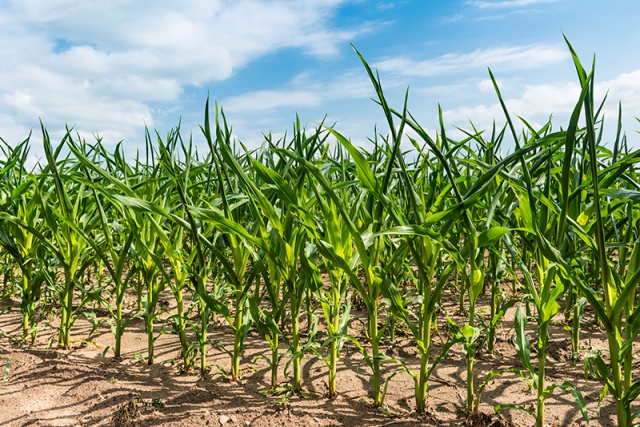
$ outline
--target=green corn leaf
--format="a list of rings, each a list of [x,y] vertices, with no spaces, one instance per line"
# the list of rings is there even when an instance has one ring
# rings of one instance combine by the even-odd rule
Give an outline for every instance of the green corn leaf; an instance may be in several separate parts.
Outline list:
[[[588,413],[586,407],[586,403],[583,396],[581,392],[577,389],[570,382],[566,381],[559,385],[558,387],[565,391],[569,389],[575,401],[579,408],[585,422],[589,425],[589,418]]]
[[[520,304],[515,313],[514,325],[516,334],[515,346],[519,357],[523,365],[532,376],[534,376],[534,371],[530,359],[530,344],[526,334],[527,317],[524,310]]]
[[[623,396],[623,401],[624,399],[625,404],[630,405],[640,396],[640,381],[635,381],[628,390],[626,390]]]
[[[564,291],[564,287],[561,280],[557,281],[551,281],[555,284],[548,294],[547,298],[542,297],[543,302],[542,305],[541,320],[546,322],[551,320],[556,313],[560,310],[560,306],[556,300],[562,295]]]
[[[510,409],[514,409],[526,412],[527,413],[533,417],[535,417],[535,414],[533,410],[529,408],[527,408],[521,405],[513,404],[499,404],[494,407],[494,411],[497,413],[504,410]]]
[[[381,289],[383,295],[390,303],[390,308],[393,314],[409,327],[414,337],[419,337],[420,333],[417,326],[410,320],[408,310],[405,305],[405,301],[398,290],[394,283],[390,280],[388,275],[382,280]]]
[[[379,182],[373,173],[367,161],[360,151],[346,138],[338,132],[330,127],[325,127],[347,150],[353,159],[360,182],[366,190],[378,197],[380,196],[380,191],[381,191]]]
[[[482,232],[478,237],[478,247],[486,247],[493,244],[497,242],[507,233],[512,231],[506,227],[496,226],[487,229]]]

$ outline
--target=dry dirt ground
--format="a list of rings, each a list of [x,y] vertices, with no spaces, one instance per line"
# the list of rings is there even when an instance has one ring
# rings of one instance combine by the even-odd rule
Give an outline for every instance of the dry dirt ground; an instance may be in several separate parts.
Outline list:
[[[146,337],[142,320],[133,321],[125,331],[122,360],[113,360],[112,353],[102,354],[105,348],[115,343],[105,321],[92,338],[96,346],[80,342],[71,350],[65,351],[47,347],[54,330],[45,327],[40,331],[37,346],[20,344],[19,312],[8,309],[16,300],[2,303],[0,318],[0,425],[5,426],[366,426],[456,426],[465,424],[462,398],[465,394],[466,370],[464,356],[458,344],[436,369],[430,381],[427,415],[419,416],[414,412],[413,381],[407,373],[398,374],[390,380],[385,406],[393,417],[386,416],[372,406],[370,372],[353,344],[345,343],[338,373],[338,398],[325,398],[327,369],[323,361],[309,354],[303,360],[303,388],[322,396],[314,399],[293,396],[283,403],[282,397],[268,397],[262,394],[269,387],[270,373],[268,364],[254,357],[271,352],[259,332],[249,332],[242,362],[243,379],[236,383],[230,382],[214,367],[204,379],[194,374],[181,375],[175,362],[179,355],[179,343],[176,335],[163,334],[156,341],[156,364],[150,367],[139,358],[146,353]],[[547,370],[548,384],[570,381],[582,392],[587,403],[592,426],[615,426],[615,407],[610,397],[605,398],[598,413],[598,396],[603,386],[600,379],[585,381],[582,363],[574,365],[570,356],[569,334],[560,322],[552,325]],[[531,408],[536,398],[522,378],[506,373],[488,384],[481,396],[480,415],[475,420],[475,425],[533,425],[533,417],[521,411],[506,410],[495,416],[493,409],[498,404],[518,404]],[[496,354],[478,353],[475,365],[475,381],[478,386],[490,371],[522,367],[513,346],[512,309],[499,329]],[[558,389],[546,400],[546,421],[551,426],[586,425],[570,394]],[[409,340],[400,336],[394,347],[383,341],[388,355],[405,358],[417,370],[419,360]],[[596,327],[584,327],[582,334],[582,348],[605,349],[604,334]],[[229,327],[223,323],[211,326],[210,339],[229,346],[233,342]],[[231,366],[228,356],[218,348],[209,347],[209,365]],[[74,326],[73,337],[79,340],[87,338],[91,323],[81,317]],[[443,330],[434,334],[434,357],[440,351]],[[384,362],[384,372],[387,377],[398,369],[392,362]],[[362,322],[352,321],[351,333],[361,335]],[[535,335],[534,326],[530,325],[529,339],[534,343]],[[281,371],[280,381],[285,384],[289,379]],[[356,311],[355,317],[365,316]]]

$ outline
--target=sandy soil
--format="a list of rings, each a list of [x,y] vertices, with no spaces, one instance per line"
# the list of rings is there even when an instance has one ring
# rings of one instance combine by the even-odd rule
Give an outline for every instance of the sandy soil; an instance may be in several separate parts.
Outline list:
[[[105,348],[115,343],[105,321],[92,338],[96,346],[80,342],[70,351],[46,348],[53,331],[45,327],[40,332],[37,346],[27,346],[20,343],[19,315],[17,309],[6,311],[15,301],[1,304],[0,330],[0,425],[5,426],[310,426],[361,426],[365,425],[394,426],[457,426],[465,423],[462,398],[465,394],[466,367],[462,350],[456,345],[430,379],[429,414],[417,417],[413,400],[413,381],[407,373],[398,374],[390,382],[385,407],[394,416],[389,418],[372,406],[370,372],[353,344],[345,344],[338,374],[338,397],[333,399],[323,397],[327,390],[325,363],[309,354],[303,360],[303,385],[307,391],[322,395],[314,399],[293,396],[283,403],[281,397],[267,397],[262,394],[269,386],[269,367],[266,361],[253,359],[270,351],[260,332],[250,331],[242,363],[243,377],[239,383],[228,382],[214,367],[204,379],[194,374],[181,374],[175,362],[179,355],[179,343],[176,335],[163,334],[156,341],[156,365],[148,366],[139,359],[146,351],[146,337],[142,320],[133,321],[125,332],[122,360],[114,360],[109,353],[102,355]],[[592,426],[615,426],[615,407],[609,396],[603,401],[598,415],[598,397],[603,384],[597,379],[585,380],[581,361],[575,367],[571,360],[569,334],[559,322],[552,326],[547,371],[548,383],[570,381],[582,392],[587,402]],[[494,405],[514,403],[529,406],[534,404],[535,396],[522,378],[507,372],[488,384],[481,396],[480,416],[475,419],[475,425],[533,425],[533,418],[522,411],[506,410],[495,416],[493,410]],[[489,371],[522,367],[513,346],[512,309],[501,324],[495,355],[479,352],[475,364],[476,385],[481,383]],[[550,426],[586,425],[570,394],[557,389],[546,401],[546,420]],[[416,370],[419,361],[409,340],[400,336],[394,346],[384,343],[388,355],[405,357]],[[581,344],[584,348],[605,349],[604,334],[596,327],[584,327]],[[215,324],[210,329],[211,339],[227,345],[233,344],[230,329],[225,324]],[[208,355],[210,364],[229,369],[230,363],[227,354],[211,346]],[[92,325],[82,317],[76,323],[72,336],[79,340],[86,338]],[[433,356],[441,350],[442,336],[435,332]],[[398,366],[388,362],[383,365],[387,376],[398,370]],[[353,321],[351,333],[358,336],[362,328],[361,322]],[[531,325],[529,339],[534,342],[535,328]],[[288,380],[282,371],[280,379],[285,384]],[[363,317],[364,313],[354,312],[355,317]]]

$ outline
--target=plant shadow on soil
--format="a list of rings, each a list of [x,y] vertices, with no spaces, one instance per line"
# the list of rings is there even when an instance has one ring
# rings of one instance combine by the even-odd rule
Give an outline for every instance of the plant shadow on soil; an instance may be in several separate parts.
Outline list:
[[[517,404],[532,408],[536,398],[522,378],[508,372],[488,384],[481,396],[480,414],[469,420],[464,417],[461,397],[465,395],[466,368],[464,356],[459,346],[455,346],[435,370],[430,380],[427,416],[415,415],[412,378],[403,371],[390,381],[385,406],[395,417],[389,418],[372,406],[370,369],[362,362],[363,358],[351,342],[344,345],[338,371],[338,398],[327,399],[327,368],[323,361],[312,355],[305,355],[303,362],[303,386],[306,391],[321,395],[314,399],[292,396],[283,403],[282,397],[263,396],[270,384],[270,366],[263,360],[253,361],[256,356],[270,354],[270,349],[260,333],[252,330],[248,335],[242,362],[243,378],[237,383],[228,382],[215,366],[204,378],[194,374],[179,374],[179,338],[170,334],[161,334],[156,341],[156,365],[148,366],[143,360],[147,340],[142,321],[134,320],[124,333],[122,359],[114,361],[109,352],[103,357],[103,349],[114,344],[107,323],[103,322],[91,339],[92,343],[81,342],[68,351],[47,348],[49,341],[55,343],[52,328],[42,328],[37,345],[27,346],[19,342],[20,324],[17,309],[7,311],[8,301],[0,307],[0,367],[4,367],[0,377],[0,425],[15,426],[112,426],[116,425],[155,426],[246,425],[257,426],[352,426],[375,425],[404,426],[458,426],[466,423],[479,426],[516,426],[533,424],[533,418],[521,411],[509,410],[494,416],[493,407],[500,404]],[[607,397],[601,404],[599,417],[597,412],[598,398],[602,385],[598,378],[585,382],[581,361],[575,366],[571,360],[569,334],[559,322],[552,326],[547,370],[548,384],[570,381],[585,395],[592,426],[615,426],[615,404]],[[513,345],[513,309],[501,323],[495,353],[478,352],[475,364],[477,388],[489,372],[521,367]],[[553,426],[585,425],[570,393],[557,391],[546,400],[547,423]],[[413,347],[400,328],[395,345],[384,342],[387,355],[404,359],[413,370],[418,368],[419,360]],[[605,335],[596,328],[584,328],[582,334],[583,347],[606,350]],[[226,325],[217,323],[209,330],[210,339],[226,346],[232,346],[232,337]],[[212,345],[208,352],[208,364],[226,369],[230,366],[227,354]],[[441,350],[447,324],[441,320],[433,342],[432,361]],[[92,323],[80,317],[72,331],[75,338],[87,337]],[[445,295],[445,308],[452,314],[458,301],[448,291]],[[350,333],[362,340],[362,321],[351,321]],[[400,368],[390,362],[382,364],[385,379]],[[279,373],[279,379],[283,384],[289,380],[284,374],[285,357]],[[365,320],[365,314],[354,309],[353,317]],[[535,344],[535,331],[530,324],[529,340]],[[454,317],[459,324],[465,323],[463,317]]]

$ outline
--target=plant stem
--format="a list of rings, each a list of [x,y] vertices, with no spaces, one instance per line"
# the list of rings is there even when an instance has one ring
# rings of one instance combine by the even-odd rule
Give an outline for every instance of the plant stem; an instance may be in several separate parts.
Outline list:
[[[70,338],[71,320],[73,308],[73,279],[65,279],[65,284],[62,301],[61,310],[60,337],[59,344],[66,350],[70,349]],[[68,272],[65,272],[65,277],[69,277]]]
[[[494,323],[494,319],[497,313],[498,309],[500,289],[500,283],[497,276],[498,272],[498,261],[496,255],[492,253],[490,254],[491,270],[491,275],[492,283],[491,283],[489,327],[487,340],[488,350],[490,354],[494,353],[496,330],[496,323]]]
[[[184,367],[184,371],[187,372],[191,369],[191,359],[189,355],[189,343],[186,334],[185,324],[184,317],[183,298],[183,294],[182,289],[178,289],[174,294],[175,299],[177,304],[176,312],[177,317],[176,321],[181,347],[182,356]]]
[[[151,366],[154,362],[154,335],[153,337],[154,330],[153,313],[150,311],[148,311],[145,321],[145,325],[147,333],[148,343],[148,357],[147,364]]]
[[[579,347],[580,325],[580,319],[581,315],[580,311],[580,305],[576,298],[574,301],[573,315],[572,322],[572,333],[571,337],[572,353],[572,358],[574,362],[577,362],[579,354]]]
[[[116,325],[115,334],[115,344],[114,357],[119,358],[121,354],[121,339],[123,334],[124,328],[122,316],[123,316],[122,311],[122,301],[120,298],[116,305],[116,316],[115,321]]]
[[[544,427],[544,411],[545,389],[545,366],[547,349],[548,333],[548,322],[541,322],[540,327],[538,341],[538,369],[537,376],[538,374],[537,391],[537,404],[536,427]]]
[[[243,334],[244,312],[244,297],[238,294],[236,297],[236,311],[234,321],[234,345],[232,358],[231,375],[232,381],[239,381],[240,362],[242,350],[243,339],[242,334]]]
[[[467,344],[467,355],[466,353],[467,363],[467,415],[474,413],[474,403],[475,399],[474,382],[473,365],[475,357],[475,350],[473,342]],[[469,326],[474,327],[475,325],[475,303],[470,297],[469,312]]]
[[[610,365],[610,370],[612,374],[615,387],[614,395],[616,403],[617,416],[618,426],[630,426],[630,406],[624,404],[623,397],[624,388],[620,363],[619,350],[616,337],[612,334],[608,332],[608,341],[611,358]]]
[[[272,341],[272,348],[271,371],[271,389],[275,389],[278,384],[278,370],[279,362],[278,364],[279,354],[279,337],[276,333]]]
[[[207,337],[208,315],[206,304],[202,298],[198,295],[198,312],[200,319],[201,323],[200,328],[199,344],[200,360],[200,373],[203,377],[206,372],[207,366],[207,358],[206,349]]]
[[[334,398],[337,394],[337,371],[338,349],[338,339],[333,339],[330,344],[329,357],[329,396]],[[341,297],[338,288],[340,282],[332,280],[332,306],[330,310],[331,319],[327,320],[331,322],[333,331],[339,334],[340,306]]]
[[[373,361],[372,359],[374,404],[377,407],[381,407],[383,403],[383,397],[381,393],[380,361],[378,357],[379,351],[379,341],[378,318],[378,304],[377,298],[372,300],[372,311],[369,315],[369,336],[372,347],[372,353]]]
[[[294,359],[293,360],[293,391],[297,392],[301,391],[301,357],[297,356],[300,350],[299,320],[300,307],[296,293],[292,291],[290,295],[291,300],[291,316],[292,338],[292,344],[293,342],[292,350]]]
[[[428,387],[427,375],[429,366],[429,355],[431,335],[431,322],[433,313],[425,313],[423,318],[421,327],[422,329],[422,337],[421,337],[425,350],[421,355],[420,372],[417,380],[415,393],[417,413],[422,414],[426,412],[426,402]]]

